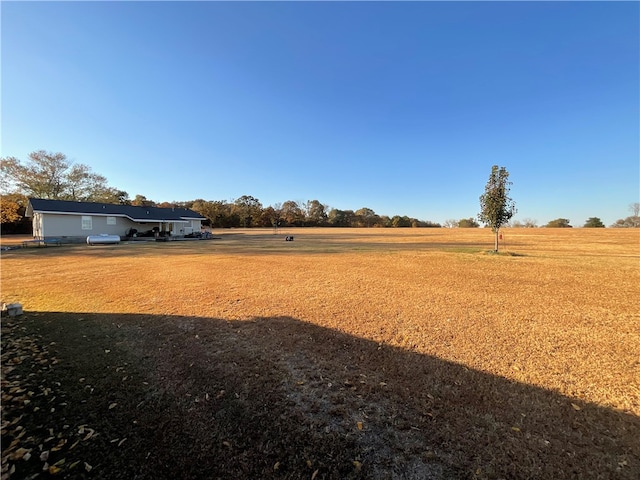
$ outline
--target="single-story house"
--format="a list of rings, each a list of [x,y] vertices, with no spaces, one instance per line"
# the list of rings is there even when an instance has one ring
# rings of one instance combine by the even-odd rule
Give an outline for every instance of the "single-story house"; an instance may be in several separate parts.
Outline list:
[[[181,237],[200,232],[202,223],[206,218],[190,209],[182,208],[161,208],[86,202],[30,198],[25,215],[32,218],[34,238],[41,240],[58,239],[67,243],[83,242],[91,235],[117,235],[123,238],[141,235],[147,235]]]

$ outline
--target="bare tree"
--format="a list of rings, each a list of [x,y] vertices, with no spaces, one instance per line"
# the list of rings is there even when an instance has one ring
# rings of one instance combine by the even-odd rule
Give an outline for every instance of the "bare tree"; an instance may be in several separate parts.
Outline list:
[[[444,221],[443,226],[446,228],[456,228],[458,225],[458,220],[454,219],[448,219]]]
[[[619,219],[610,227],[619,228],[640,228],[640,202],[637,202],[629,204],[629,209],[633,215],[627,217],[623,219]]]

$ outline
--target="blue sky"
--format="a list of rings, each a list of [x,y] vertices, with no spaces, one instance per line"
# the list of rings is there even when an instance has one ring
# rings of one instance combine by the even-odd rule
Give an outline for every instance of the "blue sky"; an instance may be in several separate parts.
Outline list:
[[[629,215],[628,204],[640,201],[640,5],[636,2],[181,2],[3,2],[1,3],[2,130],[1,155],[24,159],[34,150],[57,151],[107,177],[111,186],[158,201],[203,199],[228,201],[250,194],[267,206],[286,201],[318,200],[332,208],[356,210],[365,206],[382,215],[404,215],[437,222],[475,216],[493,163],[509,170],[518,219],[531,218],[542,224],[562,216],[578,227],[593,215],[608,224]]]

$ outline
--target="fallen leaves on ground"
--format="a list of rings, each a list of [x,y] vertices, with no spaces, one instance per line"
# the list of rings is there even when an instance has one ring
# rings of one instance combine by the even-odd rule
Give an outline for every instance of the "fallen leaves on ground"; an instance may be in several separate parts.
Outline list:
[[[59,475],[65,471],[75,469],[81,460],[68,463],[65,456],[81,442],[89,441],[95,434],[94,430],[82,424],[77,430],[67,424],[61,425],[56,424],[56,417],[49,415],[43,417],[50,419],[50,424],[33,425],[32,417],[42,411],[42,405],[47,405],[50,413],[68,406],[60,382],[47,380],[53,368],[59,361],[49,350],[37,336],[24,334],[25,328],[20,325],[20,318],[10,319],[2,318],[2,346],[0,383],[2,388],[2,421],[0,433],[3,439],[0,473],[2,480],[13,478],[35,478],[35,471],[47,472],[51,475]],[[53,342],[48,346],[54,346]]]

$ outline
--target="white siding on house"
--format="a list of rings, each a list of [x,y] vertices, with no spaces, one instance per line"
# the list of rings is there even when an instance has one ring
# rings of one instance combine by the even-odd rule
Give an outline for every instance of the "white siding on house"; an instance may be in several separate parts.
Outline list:
[[[89,216],[61,214],[39,214],[34,214],[34,237],[85,237],[89,235],[95,235],[106,234],[124,236],[131,227],[140,230],[146,226],[131,221],[123,217],[117,217],[115,226],[107,224],[107,216],[101,216],[93,215]],[[83,228],[83,224],[86,227],[90,222],[83,220],[86,216],[91,219],[91,230]],[[40,225],[39,234],[37,233],[38,225]]]

